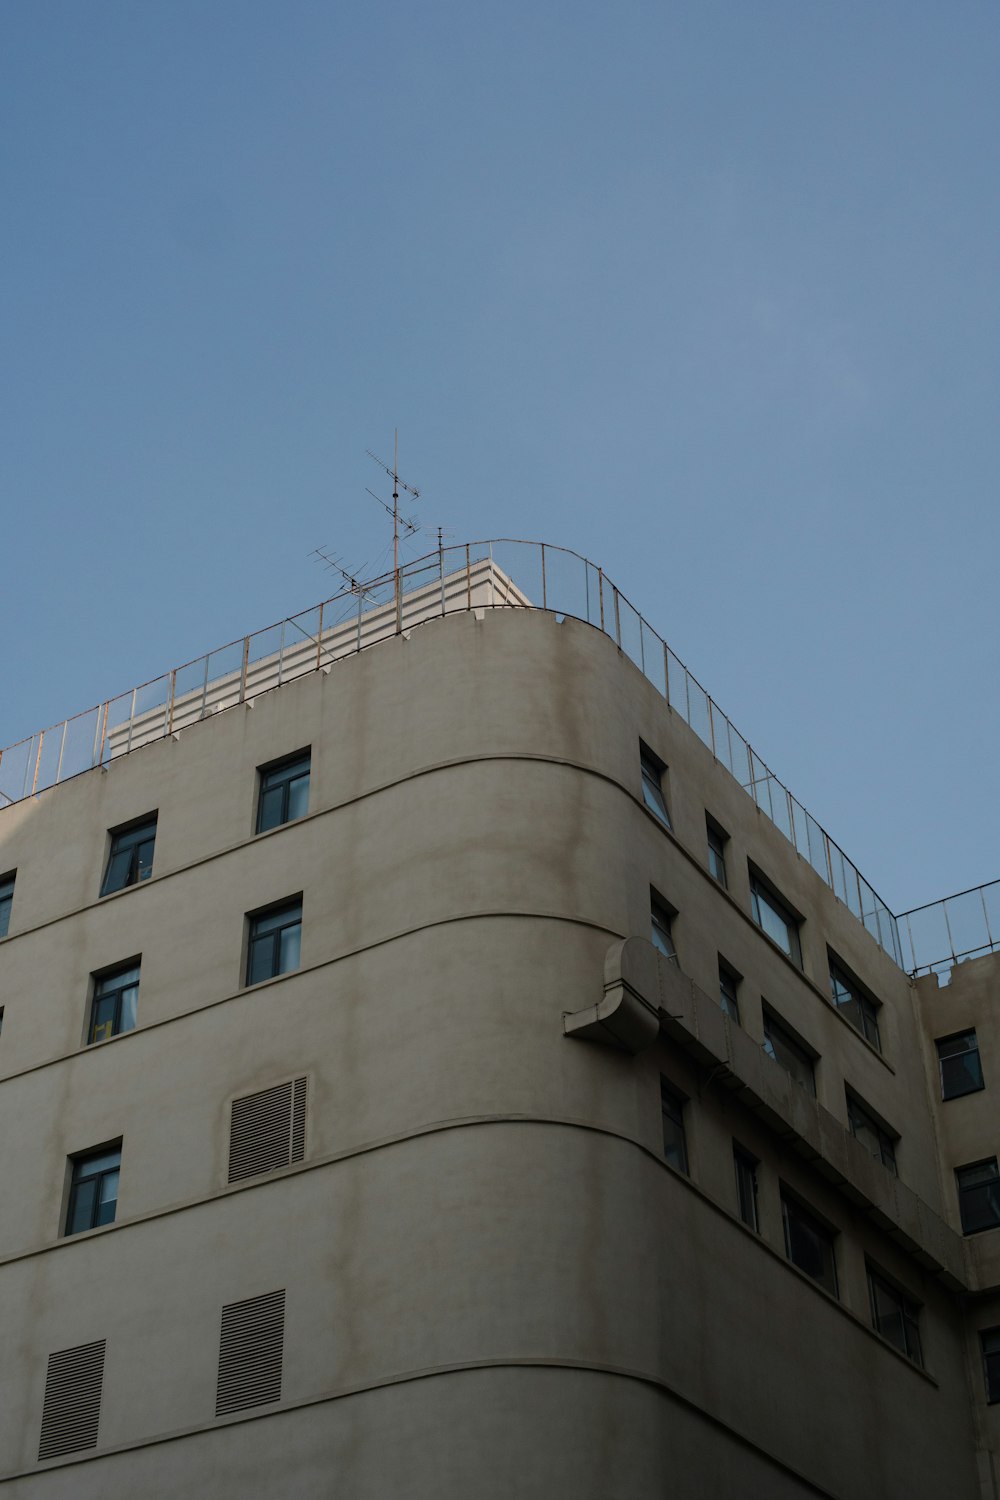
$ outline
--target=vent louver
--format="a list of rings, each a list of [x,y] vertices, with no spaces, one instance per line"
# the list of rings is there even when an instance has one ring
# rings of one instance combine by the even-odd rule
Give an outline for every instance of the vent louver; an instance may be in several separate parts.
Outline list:
[[[40,1461],[95,1447],[97,1443],[106,1345],[106,1339],[50,1354],[48,1362],[38,1457]]]
[[[230,1184],[303,1160],[307,1080],[302,1077],[233,1101],[232,1105],[228,1176]]]
[[[222,1310],[219,1368],[216,1408],[216,1417],[276,1401],[281,1399],[285,1298],[285,1289],[224,1306]]]

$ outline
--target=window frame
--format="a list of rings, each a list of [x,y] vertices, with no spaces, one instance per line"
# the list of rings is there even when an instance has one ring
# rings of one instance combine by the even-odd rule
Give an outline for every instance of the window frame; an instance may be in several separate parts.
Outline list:
[[[742,1026],[738,993],[742,978],[720,955],[718,959],[719,987],[719,1001],[721,1009],[736,1025]],[[728,982],[731,992],[727,992],[726,987]]]
[[[107,856],[99,893],[100,899],[142,883],[152,876],[158,818],[158,809],[140,818],[111,829],[108,834],[109,842]],[[125,878],[114,885],[110,884],[116,859],[127,853],[129,857],[125,872]],[[141,850],[149,845],[148,863],[143,864]],[[144,839],[138,836],[144,833],[148,834]]]
[[[761,1044],[762,1050],[813,1098],[817,1097],[815,1067],[818,1056],[798,1035],[793,1029],[764,1002],[762,1008],[764,1039]],[[804,1082],[794,1068],[790,1067],[774,1046],[773,1031],[779,1032],[781,1045],[791,1057],[808,1064],[808,1082]]]
[[[640,740],[640,768],[643,805],[663,826],[672,832],[672,826],[663,778],[667,769],[666,765],[648,746],[644,741]]]
[[[684,1116],[687,1098],[661,1073],[660,1083],[661,1120],[664,1158],[668,1165],[683,1175],[690,1177],[690,1161],[686,1136],[686,1128]],[[673,1127],[668,1141],[668,1124]]]
[[[760,872],[751,864],[749,868],[751,915],[758,928],[799,970],[803,970],[803,962],[800,931],[803,920]],[[787,944],[782,942],[760,917],[762,906],[785,929]]]
[[[914,1301],[893,1281],[866,1259],[866,1272],[872,1327],[879,1336],[920,1369],[925,1369],[919,1323],[920,1304]],[[895,1305],[899,1318],[900,1339],[895,1338],[888,1332],[883,1324],[889,1321],[891,1314],[883,1315],[878,1302],[879,1295]]]
[[[967,1236],[988,1231],[1000,1227],[1000,1168],[997,1156],[955,1166],[954,1171],[958,1196],[959,1214],[963,1235]],[[970,1210],[967,1216],[966,1207],[969,1199],[980,1194],[989,1202],[993,1217],[990,1223],[970,1223],[974,1213]],[[993,1174],[978,1181],[969,1182],[963,1185],[963,1174],[967,1175],[982,1168],[992,1166]]]
[[[1000,1327],[992,1327],[978,1330],[983,1369],[987,1405],[1000,1404]],[[995,1348],[987,1349],[988,1338],[995,1342]],[[991,1359],[996,1362],[991,1373]]]
[[[835,1244],[838,1232],[803,1204],[796,1195],[782,1184],[780,1192],[785,1253],[786,1259],[801,1272],[839,1301],[839,1282]],[[793,1256],[793,1244],[791,1231],[793,1220],[798,1231],[812,1236],[815,1241],[824,1247],[828,1253],[829,1279],[816,1273]]]
[[[965,1030],[934,1039],[938,1065],[942,1102],[960,1098],[985,1089],[985,1084],[976,1028],[972,1027]],[[978,1082],[971,1082],[968,1087],[947,1089],[945,1064],[958,1059],[970,1058],[974,1056],[978,1075]],[[942,1055],[942,1046],[958,1041],[971,1036],[975,1043],[974,1047]]]
[[[137,1005],[140,983],[141,955],[91,974],[90,998],[85,1046],[97,1045],[134,1030],[137,1024]],[[98,1008],[101,1002],[114,998],[114,1006],[111,1022],[112,1030],[105,1036],[95,1036]],[[121,1026],[125,995],[130,990],[135,991],[131,1003],[131,1024]],[[132,982],[115,985],[110,982],[135,974]]]
[[[244,988],[248,988],[299,970],[301,966],[301,936],[303,917],[303,895],[300,893],[247,914],[245,919],[246,939],[246,955],[244,969]],[[296,962],[281,967],[282,933],[298,927],[298,939],[295,954]],[[264,945],[266,941],[270,942],[272,962],[269,972],[254,978],[256,944]],[[268,922],[287,913],[292,919],[258,930],[258,924]]]
[[[829,978],[832,1002],[838,1013],[882,1056],[883,1049],[878,1014],[882,1007],[881,1002],[877,1001],[834,954],[828,949]]]
[[[708,853],[707,860],[710,875],[722,889],[728,890],[728,878],[726,864],[726,846],[730,840],[728,834],[717,821],[706,810],[706,832]]]
[[[677,912],[654,888],[650,886],[650,921],[651,933],[650,940],[653,946],[664,960],[679,965],[672,929]],[[657,940],[658,933],[662,941]]]
[[[898,1133],[893,1131],[878,1118],[867,1104],[863,1103],[849,1087],[845,1086],[845,1094],[849,1129],[853,1137],[882,1165],[895,1176],[899,1176],[895,1150],[900,1138]],[[865,1133],[874,1137],[874,1146],[865,1137]]]
[[[741,1222],[759,1236],[761,1232],[759,1208],[759,1188],[757,1169],[760,1164],[759,1159],[733,1139],[733,1152],[738,1214]]]
[[[16,869],[0,877],[0,941],[9,936],[9,926],[13,903],[17,872]]]
[[[121,1162],[123,1139],[119,1138],[104,1145],[72,1156],[68,1159],[69,1169],[69,1183],[63,1233],[64,1238],[113,1224],[116,1220],[119,1195]],[[89,1217],[91,1222],[73,1227],[79,1190],[91,1182],[96,1183]],[[114,1196],[110,1201],[110,1217],[101,1218],[101,1211],[109,1206],[102,1201],[102,1183],[111,1177],[115,1177]],[[81,1170],[90,1164],[106,1161],[109,1163],[95,1171],[86,1172]]]
[[[259,835],[298,820],[308,815],[311,778],[311,744],[299,751],[257,768],[257,792],[254,834]],[[275,820],[262,827],[265,811],[265,799],[273,792],[279,792],[280,816]],[[293,798],[292,786],[305,780],[305,807],[291,816],[290,809]]]

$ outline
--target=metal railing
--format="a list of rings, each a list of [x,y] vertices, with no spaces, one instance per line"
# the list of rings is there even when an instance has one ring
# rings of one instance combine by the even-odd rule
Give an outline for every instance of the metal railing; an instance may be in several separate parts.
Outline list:
[[[0,807],[11,804],[215,713],[428,619],[475,608],[537,607],[587,622],[610,636],[682,718],[895,962],[905,967],[896,917],[841,849],[765,764],[670,647],[599,568],[572,550],[541,543],[499,539],[445,547],[401,566],[398,581],[392,572],[357,589],[347,589],[307,611],[237,640],[0,751]]]
[[[906,968],[913,975],[932,972],[944,973],[956,963],[1000,950],[1000,879],[900,914],[896,919]]]

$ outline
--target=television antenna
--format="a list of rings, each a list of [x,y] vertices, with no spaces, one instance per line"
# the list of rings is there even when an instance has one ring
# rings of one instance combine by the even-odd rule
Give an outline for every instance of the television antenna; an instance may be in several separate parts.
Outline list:
[[[401,488],[415,500],[420,498],[420,491],[401,479],[398,470],[398,427],[394,432],[393,462],[391,467],[381,458],[370,450],[366,450],[367,455],[393,480],[392,503],[391,507],[370,489],[365,489],[393,518],[393,569],[396,622],[396,634],[402,633],[402,596],[399,560],[399,543],[401,522],[406,535],[412,535],[420,529],[417,518],[402,516],[399,509],[399,492]]]

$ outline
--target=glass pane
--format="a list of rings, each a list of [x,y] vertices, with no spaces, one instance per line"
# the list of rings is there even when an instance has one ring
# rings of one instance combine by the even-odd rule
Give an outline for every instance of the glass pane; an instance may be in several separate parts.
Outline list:
[[[75,1185],[72,1192],[67,1229],[68,1234],[79,1232],[93,1227],[97,1187],[96,1178]]]
[[[102,887],[101,894],[109,894],[124,888],[128,881],[132,858],[131,849],[116,853],[112,853]]]
[[[81,1181],[97,1176],[102,1172],[119,1167],[121,1154],[119,1148],[102,1153],[98,1156],[89,1157],[78,1161],[75,1167],[76,1180]]]
[[[137,1011],[138,985],[128,987],[122,991],[121,1000],[121,1007],[119,1021],[119,1032],[126,1032],[135,1028]]]
[[[670,822],[658,772],[654,775],[644,763],[642,774],[642,786],[645,805],[669,828]]]
[[[296,904],[290,906],[286,905],[261,914],[252,920],[253,936],[255,940],[260,937],[294,921],[298,920],[300,913],[300,907]]]
[[[150,838],[138,847],[136,880],[142,881],[150,876],[153,864],[154,840]]]
[[[288,819],[293,820],[304,816],[308,811],[309,789],[310,778],[308,772],[289,783],[288,794]]]
[[[250,956],[247,983],[251,985],[273,977],[274,973],[274,938],[270,933],[251,941]]]
[[[118,1192],[119,1172],[115,1170],[104,1175],[100,1180],[100,1188],[97,1208],[96,1225],[102,1225],[114,1222]]]
[[[280,934],[277,973],[282,974],[299,968],[300,958],[301,924],[297,923],[282,930]]]
[[[796,1206],[784,1201],[783,1206],[785,1219],[786,1247],[789,1259],[797,1266],[833,1294],[838,1295],[832,1246],[825,1230]]]
[[[114,1033],[114,1017],[116,1006],[115,996],[111,995],[95,1000],[93,1011],[91,1031],[89,1039],[90,1043],[98,1042],[109,1039]]]
[[[284,821],[283,814],[284,790],[282,784],[261,792],[257,831],[262,832],[278,826]]]

